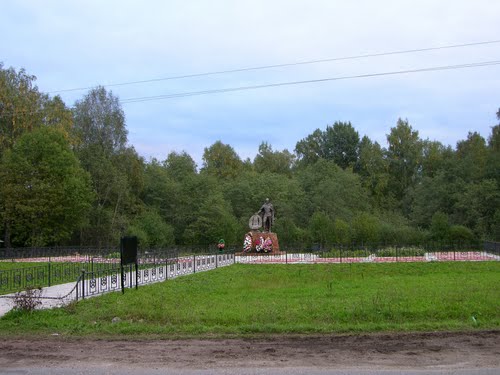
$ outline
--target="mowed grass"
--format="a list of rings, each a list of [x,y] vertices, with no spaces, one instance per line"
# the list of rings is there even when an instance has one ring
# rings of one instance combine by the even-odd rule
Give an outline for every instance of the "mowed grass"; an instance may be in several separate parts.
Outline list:
[[[441,263],[283,265],[248,265],[238,264],[216,270],[183,277],[133,290],[127,289],[125,294],[113,293],[101,297],[88,299],[63,308],[25,313],[13,311],[0,319],[0,335],[23,334],[45,334],[106,336],[121,335],[158,335],[163,337],[210,336],[295,333],[326,333],[394,331],[493,329],[500,329],[500,262],[453,262]],[[116,316],[120,322],[111,322]]]
[[[0,271],[2,271],[14,269],[19,269],[32,267],[45,266],[47,265],[47,262],[21,262],[5,261],[1,261],[0,264]]]

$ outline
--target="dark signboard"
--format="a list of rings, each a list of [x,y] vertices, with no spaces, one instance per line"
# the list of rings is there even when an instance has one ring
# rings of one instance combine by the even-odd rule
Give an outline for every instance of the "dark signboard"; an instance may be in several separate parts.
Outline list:
[[[133,264],[137,264],[137,254],[138,240],[136,236],[129,236],[125,237],[122,237],[120,243],[121,263],[122,265]]]

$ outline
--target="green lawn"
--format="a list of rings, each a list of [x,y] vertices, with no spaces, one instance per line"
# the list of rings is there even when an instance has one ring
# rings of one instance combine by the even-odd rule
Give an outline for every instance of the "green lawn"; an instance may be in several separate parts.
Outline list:
[[[126,294],[115,293],[82,301],[60,309],[24,313],[13,311],[0,319],[0,335],[21,334],[106,335],[213,336],[270,333],[310,333],[490,329],[500,329],[500,262],[442,262],[436,263],[294,265],[247,265],[239,264],[215,270],[182,277],[162,283],[141,287],[137,290],[126,290]],[[114,316],[122,320],[112,324]]]
[[[106,270],[112,267],[116,267],[116,265],[105,263],[95,263],[57,262],[0,262],[0,295],[16,292],[24,290],[28,287],[42,287],[49,286],[71,282],[75,282],[81,274],[82,269],[89,271]],[[49,269],[50,271],[50,280],[49,277]]]
[[[48,263],[46,262],[17,262],[7,261],[4,261],[0,262],[0,271],[8,270],[13,269],[18,269],[32,267],[40,266],[44,266]]]

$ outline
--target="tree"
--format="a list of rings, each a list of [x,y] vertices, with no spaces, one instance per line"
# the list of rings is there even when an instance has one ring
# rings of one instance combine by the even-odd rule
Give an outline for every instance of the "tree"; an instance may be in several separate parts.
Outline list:
[[[359,243],[374,243],[378,242],[379,238],[380,226],[379,220],[374,216],[366,212],[364,212],[359,214],[353,219],[352,224],[352,240]]]
[[[430,229],[431,233],[431,237],[434,241],[438,241],[442,242],[447,240],[449,236],[449,232],[450,228],[448,216],[444,213],[439,211],[434,213],[432,217],[431,227]]]
[[[74,118],[74,128],[73,133],[77,140],[75,151],[85,169],[90,173],[96,197],[89,225],[82,233],[81,242],[99,246],[117,243],[121,234],[123,234],[133,217],[140,212],[141,206],[139,199],[143,185],[143,159],[138,156],[133,147],[127,147],[127,131],[125,125],[125,116],[117,97],[103,87],[99,87],[90,91],[83,99],[76,102],[73,112]]]
[[[315,211],[321,211],[328,215],[331,219],[339,218],[347,221],[351,221],[352,217],[359,212],[368,210],[369,206],[369,199],[368,195],[361,185],[361,181],[359,176],[348,170],[343,170],[333,162],[322,159],[315,163],[299,171],[298,178],[305,194],[303,200],[301,201],[304,208],[304,215],[311,217]]]
[[[457,144],[457,159],[459,166],[458,170],[462,178],[467,181],[479,181],[485,177],[488,158],[488,151],[485,140],[478,132],[469,132],[466,140],[460,141]]]
[[[48,126],[57,128],[62,131],[65,137],[69,140],[69,132],[72,125],[71,111],[67,108],[59,96],[57,96],[52,99],[47,95],[40,92],[35,84],[36,77],[28,74],[23,68],[17,72],[12,68],[3,69],[3,64],[0,62],[0,158],[4,151],[12,147],[16,140],[25,133],[44,126]]]
[[[282,151],[273,151],[272,146],[266,142],[262,142],[259,146],[259,151],[254,160],[254,164],[255,170],[259,173],[268,172],[282,174],[289,176],[291,175],[291,170],[294,164],[295,160],[295,156],[286,149]]]
[[[336,122],[331,126],[327,126],[325,131],[317,129],[311,134],[297,143],[295,150],[299,160],[303,164],[307,165],[315,162],[321,158],[333,161],[342,168],[353,167],[357,160],[359,143],[359,135],[352,126],[350,122],[345,123],[341,122]]]
[[[323,156],[322,153],[323,133],[320,129],[316,129],[314,132],[298,142],[297,143],[295,149],[295,153],[297,154],[299,162],[300,162],[304,165],[308,165],[313,163]]]
[[[153,209],[147,209],[137,217],[127,231],[129,235],[137,235],[139,239],[139,244],[142,249],[153,249],[151,248],[161,249],[173,244],[174,242],[174,231],[172,227],[164,221],[160,215]]]
[[[422,143],[419,137],[418,132],[411,127],[407,120],[398,119],[396,127],[392,128],[390,133],[387,137],[388,145],[387,156],[389,164],[390,182],[390,188],[397,200],[401,200],[405,194],[407,189],[415,183],[421,164]]]
[[[385,157],[385,151],[377,142],[373,143],[367,136],[364,136],[360,143],[359,152],[359,156],[356,168],[357,173],[361,176],[363,186],[369,191],[375,204],[380,207],[383,205],[383,201],[387,191],[389,177],[387,160]]]
[[[331,126],[327,126],[326,130],[323,134],[322,145],[322,157],[328,160],[332,160],[343,169],[354,166],[358,157],[358,150],[360,141],[358,132],[353,128],[350,122],[336,122]]]
[[[329,216],[322,212],[316,211],[312,216],[310,220],[309,227],[309,231],[310,237],[313,243],[317,243],[323,248],[329,244],[335,243],[334,223],[329,217]]]
[[[208,245],[217,243],[219,239],[223,238],[227,244],[234,244],[238,236],[238,232],[239,226],[236,218],[232,215],[230,207],[221,194],[210,194],[201,205],[195,216],[197,218],[186,229],[184,236],[187,243],[194,245]]]
[[[473,182],[465,184],[464,188],[456,197],[456,201],[453,207],[452,219],[455,224],[463,225],[472,229],[477,237],[484,238],[495,232],[495,217],[496,211],[500,205],[500,188],[495,180],[485,179],[479,182]]]
[[[201,172],[211,175],[219,179],[235,178],[243,169],[243,164],[240,158],[231,146],[225,144],[220,141],[217,141],[209,147],[204,149],[203,160],[203,166]]]
[[[55,129],[41,128],[21,136],[14,146],[4,154],[0,171],[0,178],[2,182],[0,189],[3,217],[7,227],[6,240],[7,247],[11,244],[23,246],[42,246],[60,244],[69,239],[75,230],[79,229],[85,221],[91,204],[92,196],[89,176],[81,167],[63,134]]]
[[[452,162],[454,155],[453,151],[450,146],[445,146],[437,141],[431,141],[427,139],[422,142],[422,176],[433,177],[442,169],[450,167],[449,163]]]
[[[74,131],[79,141],[77,150],[83,149],[91,147],[97,148],[103,152],[105,156],[109,156],[125,148],[127,141],[127,132],[125,124],[125,116],[120,104],[119,99],[103,87],[98,87],[91,90],[83,99],[76,102],[73,110],[74,120]]]
[[[194,176],[196,173],[196,164],[189,154],[185,152],[180,153],[174,152],[170,152],[163,164],[167,171],[170,177],[178,181],[182,181],[186,178]]]

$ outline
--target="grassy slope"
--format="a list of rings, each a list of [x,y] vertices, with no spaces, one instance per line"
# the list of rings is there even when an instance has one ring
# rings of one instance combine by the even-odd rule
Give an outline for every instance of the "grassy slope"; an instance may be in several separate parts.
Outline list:
[[[428,263],[320,265],[237,265],[184,277],[162,283],[126,291],[125,295],[115,293],[77,303],[62,309],[39,311],[32,313],[11,312],[0,320],[1,334],[24,333],[43,333],[107,335],[122,334],[199,335],[266,333],[360,332],[408,330],[489,329],[500,329],[500,262]],[[111,323],[113,317],[121,317],[121,323]]]

